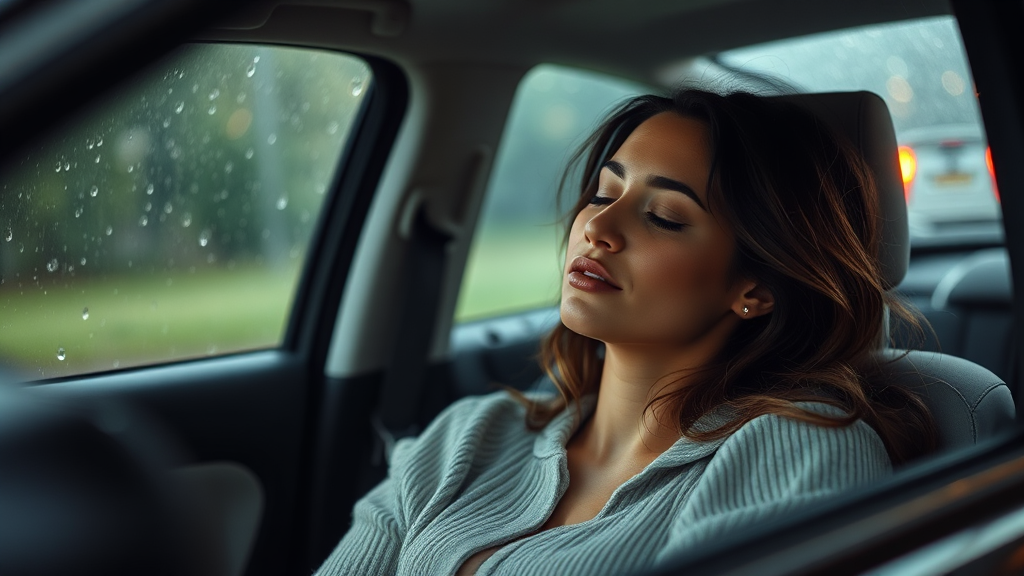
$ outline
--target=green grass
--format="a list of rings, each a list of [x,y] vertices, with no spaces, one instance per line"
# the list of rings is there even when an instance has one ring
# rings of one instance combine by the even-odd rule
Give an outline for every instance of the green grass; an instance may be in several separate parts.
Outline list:
[[[556,226],[538,226],[534,228],[502,228],[480,231],[471,249],[456,309],[455,321],[459,322],[550,305],[558,301],[561,282],[562,258],[558,242],[560,233]]]
[[[239,267],[233,270],[215,269],[193,273],[161,273],[93,279],[69,277],[65,284],[49,285],[6,279],[0,290],[0,361],[30,378],[51,378],[269,347],[280,344],[292,304],[298,269]],[[555,227],[539,227],[535,229],[498,229],[481,233],[472,248],[457,307],[456,322],[555,304],[559,295],[561,263]],[[64,348],[65,359],[58,359],[58,349]],[[82,319],[85,308],[89,310],[88,319]]]
[[[29,377],[47,378],[279,345],[291,304],[297,269],[238,268],[234,270],[212,270],[204,272],[74,281],[62,286],[19,288],[8,281],[0,292],[0,352],[5,362]],[[58,348],[65,349],[65,360],[58,360]],[[83,310],[88,308],[88,319],[83,319]]]

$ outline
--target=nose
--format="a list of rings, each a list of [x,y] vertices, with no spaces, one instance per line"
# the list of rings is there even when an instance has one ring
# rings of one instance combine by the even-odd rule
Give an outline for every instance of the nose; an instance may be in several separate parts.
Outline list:
[[[625,246],[625,238],[622,233],[621,223],[618,221],[621,209],[613,203],[591,217],[586,223],[583,230],[586,241],[593,246],[602,248],[610,252],[620,252]]]

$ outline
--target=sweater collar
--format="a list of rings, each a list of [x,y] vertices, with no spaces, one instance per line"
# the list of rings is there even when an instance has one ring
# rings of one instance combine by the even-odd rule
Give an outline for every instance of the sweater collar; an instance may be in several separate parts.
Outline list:
[[[596,407],[596,393],[582,397],[579,403],[572,402],[551,420],[547,426],[539,432],[534,442],[533,450],[535,457],[542,458],[565,455],[567,443],[584,421],[591,416]],[[647,469],[676,467],[690,463],[714,453],[726,438],[720,438],[712,441],[698,442],[683,436],[649,465]],[[731,419],[728,409],[721,407],[701,417],[694,427],[701,430],[711,430],[727,423]]]
[[[541,458],[564,455],[568,441],[575,433],[583,422],[592,415],[596,407],[597,394],[590,394],[581,398],[579,402],[572,401],[542,429],[534,441],[534,453],[536,457]]]

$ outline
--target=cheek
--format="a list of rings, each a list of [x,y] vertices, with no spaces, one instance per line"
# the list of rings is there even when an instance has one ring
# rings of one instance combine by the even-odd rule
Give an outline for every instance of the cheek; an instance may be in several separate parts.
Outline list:
[[[646,251],[642,258],[638,269],[644,274],[649,295],[685,308],[706,306],[710,304],[709,300],[716,300],[726,296],[730,286],[729,275],[730,255],[727,250],[714,249],[708,246],[693,246],[686,249],[677,246],[667,249]]]

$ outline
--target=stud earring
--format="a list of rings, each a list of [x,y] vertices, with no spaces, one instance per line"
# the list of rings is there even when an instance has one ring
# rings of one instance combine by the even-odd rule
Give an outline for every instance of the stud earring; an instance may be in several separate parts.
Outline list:
[[[749,308],[746,306],[745,305],[742,309],[742,312],[745,317],[749,312]]]

